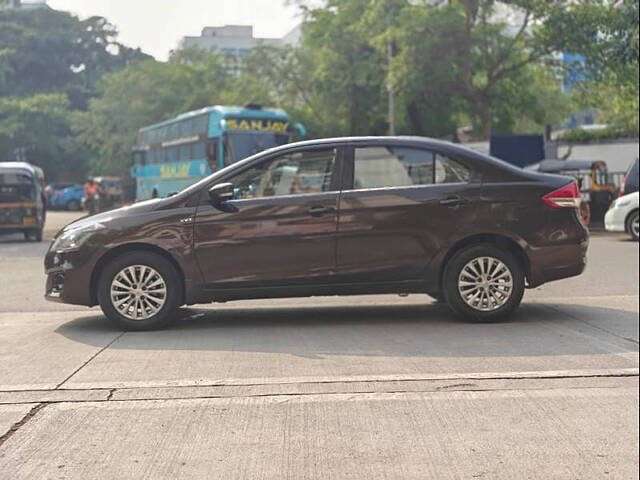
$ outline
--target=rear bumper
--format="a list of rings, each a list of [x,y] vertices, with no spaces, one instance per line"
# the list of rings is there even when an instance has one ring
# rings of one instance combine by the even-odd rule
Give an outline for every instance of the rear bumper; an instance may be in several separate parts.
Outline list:
[[[587,253],[589,241],[587,239],[577,244],[553,246],[548,246],[532,249],[529,254],[530,265],[529,288],[533,288],[548,282],[571,277],[579,275],[584,272],[587,264]]]

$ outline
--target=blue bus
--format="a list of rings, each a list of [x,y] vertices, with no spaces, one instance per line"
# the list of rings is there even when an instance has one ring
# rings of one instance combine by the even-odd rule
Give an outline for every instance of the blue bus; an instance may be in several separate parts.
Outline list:
[[[291,124],[289,115],[284,110],[263,108],[259,105],[251,104],[244,107],[214,106],[183,114],[173,119],[143,128],[139,131],[136,144],[133,150],[133,166],[131,172],[136,181],[136,199],[141,200],[157,197],[163,197],[183,189],[215,171],[263,150],[290,142],[294,134],[304,137],[306,133],[302,124]]]

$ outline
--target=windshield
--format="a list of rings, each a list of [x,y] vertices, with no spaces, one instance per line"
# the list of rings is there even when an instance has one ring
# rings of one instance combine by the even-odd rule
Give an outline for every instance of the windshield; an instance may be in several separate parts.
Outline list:
[[[286,144],[289,140],[289,135],[280,133],[270,132],[230,132],[226,134],[225,149],[225,166],[229,165],[246,158],[254,154],[270,148]]]
[[[29,175],[18,173],[0,173],[0,203],[24,201],[33,201],[36,196],[36,190],[34,181]]]

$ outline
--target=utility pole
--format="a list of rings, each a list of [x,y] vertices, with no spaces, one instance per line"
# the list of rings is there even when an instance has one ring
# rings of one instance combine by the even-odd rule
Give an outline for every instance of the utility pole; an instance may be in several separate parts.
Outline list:
[[[388,113],[389,135],[393,137],[396,133],[395,120],[395,93],[391,72],[393,60],[393,43],[391,39],[387,43],[388,63],[387,81],[388,101]]]

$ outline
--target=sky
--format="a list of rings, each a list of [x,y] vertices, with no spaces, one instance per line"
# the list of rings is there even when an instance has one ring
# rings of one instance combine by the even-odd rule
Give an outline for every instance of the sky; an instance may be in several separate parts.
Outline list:
[[[138,47],[160,60],[166,60],[170,51],[175,48],[182,36],[198,36],[204,26],[220,26],[229,24],[254,25],[254,37],[282,37],[301,21],[297,7],[286,5],[286,0],[48,0],[47,2],[52,8],[71,12],[82,18],[96,15],[105,17],[119,29],[119,42],[131,47]]]

